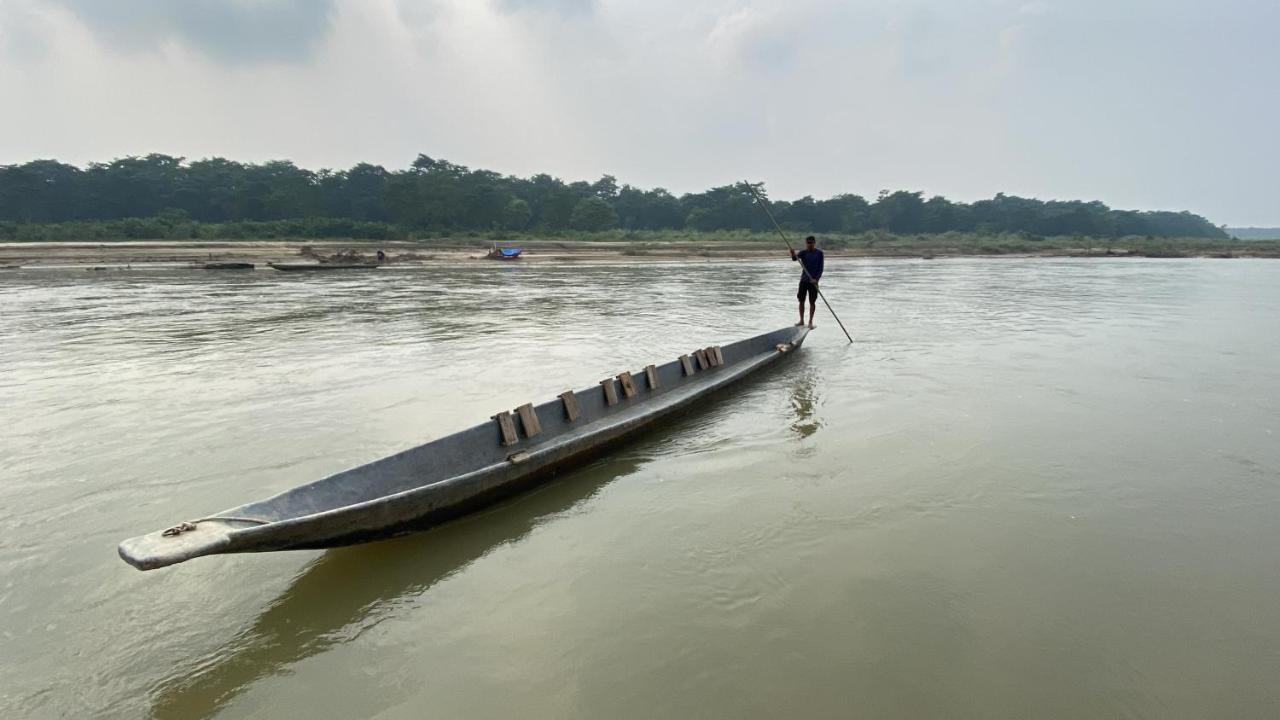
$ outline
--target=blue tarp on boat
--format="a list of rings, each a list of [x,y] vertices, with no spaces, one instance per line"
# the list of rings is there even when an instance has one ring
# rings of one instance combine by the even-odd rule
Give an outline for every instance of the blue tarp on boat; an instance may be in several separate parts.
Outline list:
[[[499,252],[504,256],[509,257],[513,257],[518,255],[522,252],[522,248],[498,248]]]

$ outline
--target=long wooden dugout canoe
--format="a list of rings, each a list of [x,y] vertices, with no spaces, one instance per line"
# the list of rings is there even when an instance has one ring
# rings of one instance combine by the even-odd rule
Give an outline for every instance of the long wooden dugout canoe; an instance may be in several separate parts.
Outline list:
[[[275,270],[288,272],[301,271],[327,271],[373,269],[377,269],[380,264],[371,262],[365,263],[279,263],[269,262],[268,266]]]
[[[425,529],[520,492],[602,452],[660,420],[685,409],[694,402],[790,355],[805,339],[808,329],[797,325],[721,346],[702,348],[667,363],[617,375],[586,389],[566,392],[554,400],[498,414],[488,422],[270,497],[122,542],[118,552],[126,562],[145,571],[212,554],[324,548],[354,544]]]

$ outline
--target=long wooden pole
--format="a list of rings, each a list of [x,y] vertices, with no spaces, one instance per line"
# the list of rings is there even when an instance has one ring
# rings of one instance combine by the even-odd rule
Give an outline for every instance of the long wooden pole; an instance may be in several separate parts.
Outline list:
[[[790,250],[794,253],[794,248],[784,232],[772,214],[766,201],[759,195],[754,187],[748,182],[743,183],[768,216],[775,228]],[[853,343],[853,339],[823,294],[821,289],[815,284],[819,296],[850,342]],[[812,284],[816,281],[809,273],[803,262],[801,262],[802,271]]]

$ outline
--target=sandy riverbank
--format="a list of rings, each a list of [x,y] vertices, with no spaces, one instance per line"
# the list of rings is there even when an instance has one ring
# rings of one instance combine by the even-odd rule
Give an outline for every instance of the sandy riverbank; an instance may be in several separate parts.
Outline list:
[[[101,243],[0,243],[0,264],[28,268],[73,266],[108,267],[145,265],[184,266],[215,262],[248,262],[263,265],[269,262],[305,262],[349,250],[371,260],[380,248],[388,255],[388,265],[422,265],[486,260],[487,247],[471,245],[412,242],[317,241],[298,242],[278,241],[190,242],[140,241]],[[592,262],[701,261],[785,257],[785,249],[764,247],[758,243],[714,242],[647,244],[641,247],[605,242],[544,242],[523,244],[524,252],[518,263],[565,262]]]
[[[371,259],[380,248],[388,254],[390,265],[422,265],[484,260],[487,248],[476,243],[380,241],[263,241],[130,241],[99,243],[0,243],[0,267],[44,268],[49,267],[191,266],[209,262],[248,262],[266,266],[267,262],[304,262],[350,249]],[[520,262],[620,262],[728,260],[785,257],[786,249],[753,242],[715,241],[623,244],[615,242],[547,241],[523,243],[525,250]],[[879,252],[867,249],[826,249],[829,257],[859,257],[940,258],[971,253],[929,252],[893,250]],[[1018,257],[1053,256],[1062,257],[1109,256],[1100,250],[1054,250],[1037,253],[1017,253]],[[1122,250],[1111,253],[1122,256],[1130,254]]]

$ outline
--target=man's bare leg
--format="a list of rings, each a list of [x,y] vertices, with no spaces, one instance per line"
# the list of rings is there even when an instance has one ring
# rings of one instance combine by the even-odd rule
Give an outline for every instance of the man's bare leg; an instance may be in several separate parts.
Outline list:
[[[804,326],[804,302],[802,298],[799,303],[799,320],[796,324],[796,326]]]
[[[808,327],[812,329],[816,327],[814,323],[814,316],[816,309],[816,304],[812,302],[810,304],[809,321]],[[802,317],[803,320],[803,314]]]

